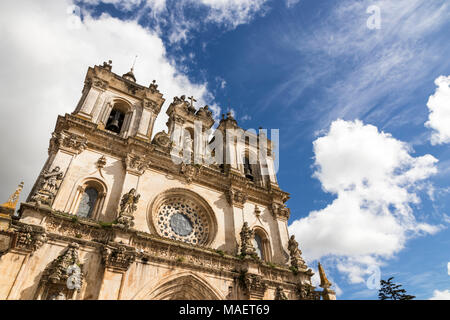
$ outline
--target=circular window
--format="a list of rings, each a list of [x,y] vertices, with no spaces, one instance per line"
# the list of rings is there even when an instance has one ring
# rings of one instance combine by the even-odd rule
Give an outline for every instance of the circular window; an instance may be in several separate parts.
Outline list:
[[[212,218],[205,206],[188,195],[184,195],[164,195],[159,199],[155,200],[153,215],[153,225],[159,235],[168,238],[179,241],[196,245],[204,245],[209,242],[212,233],[211,229],[214,225]]]
[[[178,213],[174,214],[173,214],[170,220],[170,224],[171,228],[177,235],[182,236],[187,236],[192,233],[193,229],[193,228],[192,224],[190,220],[186,215]]]

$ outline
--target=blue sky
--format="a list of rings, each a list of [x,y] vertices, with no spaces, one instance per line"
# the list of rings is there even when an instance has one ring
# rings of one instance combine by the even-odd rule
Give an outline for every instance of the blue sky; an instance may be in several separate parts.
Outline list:
[[[20,159],[7,159],[2,167],[2,175],[6,182],[0,193],[4,199],[23,176],[29,189],[45,160],[45,150],[57,115],[72,111],[79,96],[85,71],[88,66],[112,59],[115,72],[127,72],[137,54],[136,74],[139,84],[157,80],[168,104],[174,95],[193,94],[203,103],[211,105],[217,117],[232,109],[242,128],[280,129],[280,169],[278,175],[280,187],[292,194],[288,204],[291,209],[290,231],[295,234],[310,265],[315,269],[319,259],[337,288],[339,299],[377,299],[377,290],[367,288],[368,268],[379,266],[382,279],[392,276],[417,298],[450,297],[449,253],[450,193],[450,97],[448,88],[450,83],[450,4],[444,0],[317,1],[223,0],[180,1],[164,0],[89,0],[72,2],[68,1],[43,3],[6,1],[1,4],[4,24],[16,14],[15,29],[1,30],[7,48],[2,57],[2,68],[5,72],[3,94],[22,92],[23,87],[10,80],[27,78],[38,83],[21,98],[5,101],[18,109],[2,109],[2,118],[9,117],[12,127],[2,127],[2,137],[10,136],[18,122],[24,126],[14,143],[3,137],[5,146],[16,152]],[[374,4],[380,11],[380,29],[370,29],[366,21],[373,15],[366,10]],[[16,113],[34,100],[36,107],[27,117]],[[34,143],[30,145],[30,128],[35,128]],[[25,159],[35,156],[37,164],[30,165]],[[158,128],[163,129],[165,121],[163,117]]]

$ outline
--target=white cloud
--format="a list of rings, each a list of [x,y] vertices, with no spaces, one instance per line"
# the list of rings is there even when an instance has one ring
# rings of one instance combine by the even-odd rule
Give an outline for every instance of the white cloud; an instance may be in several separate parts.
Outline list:
[[[114,5],[121,10],[131,11],[139,9],[136,15],[141,16],[148,15],[157,25],[156,29],[162,32],[169,30],[169,40],[174,43],[181,41],[188,41],[190,31],[200,29],[205,23],[211,23],[229,29],[233,29],[240,25],[248,23],[258,14],[264,14],[265,10],[265,3],[269,0],[83,0],[80,2],[93,5],[101,3],[109,3]],[[201,17],[195,15],[200,13]]]
[[[2,98],[0,137],[2,137],[2,149],[9,151],[2,153],[1,171],[2,185],[0,192],[1,199],[6,199],[22,178],[25,182],[24,197],[28,193],[46,159],[48,144],[58,115],[73,112],[81,95],[85,75],[88,67],[110,59],[113,60],[113,72],[121,75],[129,70],[136,54],[139,56],[134,70],[138,83],[148,86],[154,78],[166,100],[155,126],[155,132],[166,129],[165,123],[167,119],[165,112],[173,97],[185,94],[192,95],[199,99],[198,106],[213,100],[213,96],[207,89],[206,83],[193,83],[167,58],[164,44],[157,34],[141,27],[134,21],[123,21],[103,15],[96,19],[85,15],[83,22],[71,13],[69,16],[71,2],[58,0],[44,1],[0,1],[0,36],[2,40],[2,50],[0,54],[0,68],[2,72],[0,91]],[[212,108],[216,114],[220,113],[218,106],[214,104]]]
[[[286,5],[289,9],[290,8],[294,6],[300,2],[300,0],[286,0]]]
[[[336,257],[338,270],[349,274],[351,283],[364,282],[363,277],[367,272],[367,265],[382,265],[382,259],[391,257],[401,250],[409,237],[420,234],[431,234],[437,232],[439,227],[416,221],[411,205],[420,203],[420,199],[415,192],[415,188],[436,172],[437,159],[428,154],[420,157],[412,157],[410,147],[405,143],[395,139],[389,134],[379,131],[375,126],[365,125],[360,121],[335,120],[332,124],[327,134],[314,141],[315,164],[316,168],[314,176],[320,180],[323,190],[336,195],[336,199],[324,209],[312,212],[306,217],[295,221],[289,226],[290,233],[295,234],[299,241],[306,259],[310,261],[326,256]]]
[[[431,136],[431,144],[435,145],[439,144],[450,143],[450,76],[440,76],[435,81],[437,88],[434,95],[430,96],[427,105],[429,112],[429,118],[425,125],[425,126],[434,130]]]
[[[450,300],[450,290],[444,290],[442,291],[438,290],[434,290],[433,295],[429,300]]]

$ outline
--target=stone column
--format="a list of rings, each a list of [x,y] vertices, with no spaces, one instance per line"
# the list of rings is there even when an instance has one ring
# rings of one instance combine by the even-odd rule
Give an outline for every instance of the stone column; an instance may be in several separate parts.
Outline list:
[[[230,187],[230,189],[226,191],[226,197],[232,211],[232,219],[234,231],[235,232],[234,237],[232,240],[234,244],[235,250],[239,250],[238,248],[236,239],[240,238],[240,234],[239,234],[244,223],[243,212],[244,205],[247,199],[247,194],[244,192],[238,189]]]
[[[99,295],[98,300],[120,300],[122,297],[122,293],[127,272],[131,264],[135,261],[136,255],[135,250],[131,247],[115,244],[111,244],[103,247],[102,252],[103,263],[105,267],[104,274]]]
[[[93,118],[93,114],[98,104],[100,104],[103,93],[108,87],[108,83],[102,80],[98,79],[93,79],[89,90],[85,99],[84,100],[82,105],[80,109],[76,114],[78,116],[84,119],[91,121]]]

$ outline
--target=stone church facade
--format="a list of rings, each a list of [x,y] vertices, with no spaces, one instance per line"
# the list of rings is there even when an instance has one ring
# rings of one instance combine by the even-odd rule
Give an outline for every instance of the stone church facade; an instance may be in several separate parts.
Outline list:
[[[234,299],[336,299],[320,263],[321,291],[311,284],[312,270],[306,266],[294,237],[289,237],[287,225],[290,213],[285,204],[290,195],[279,188],[275,172],[270,140],[262,151],[258,141],[266,138],[263,133],[256,134],[243,142],[227,136],[230,129],[240,129],[231,114],[223,117],[215,130],[221,133],[224,158],[237,160],[222,164],[199,164],[192,161],[174,163],[174,145],[192,141],[195,124],[201,124],[204,131],[212,128],[215,122],[208,107],[195,108],[193,98],[175,97],[168,109],[167,130],[153,134],[154,123],[165,100],[154,81],[147,87],[138,84],[132,71],[122,76],[113,73],[110,61],[88,69],[82,96],[73,113],[59,116],[49,144],[48,158],[29,196],[15,211],[22,185],[0,209],[0,299],[106,299],[110,300],[121,299]],[[203,144],[191,146],[196,155],[204,156]],[[253,154],[264,154],[263,159],[250,163],[249,158]]]

